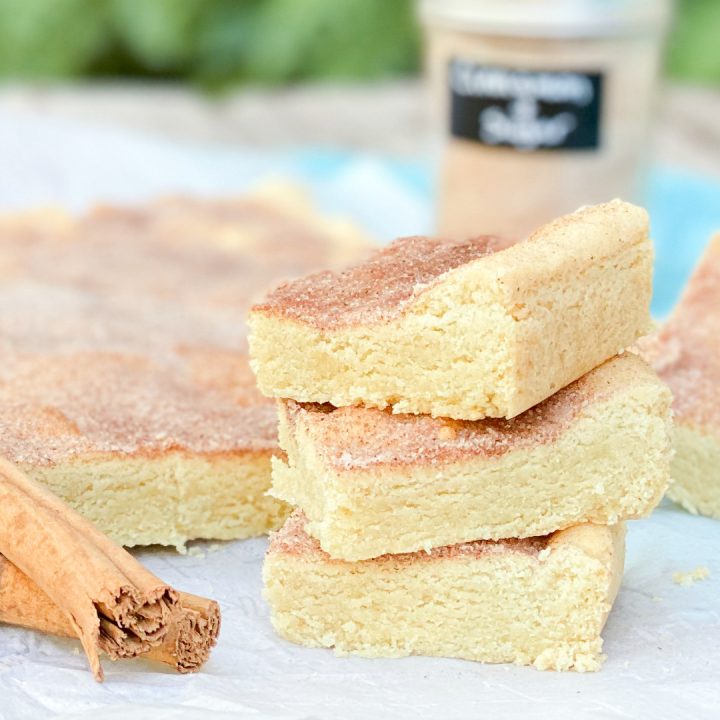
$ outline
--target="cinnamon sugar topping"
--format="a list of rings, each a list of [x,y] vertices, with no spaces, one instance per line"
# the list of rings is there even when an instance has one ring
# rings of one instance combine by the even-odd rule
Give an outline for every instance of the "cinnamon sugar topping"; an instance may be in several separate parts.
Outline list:
[[[387,247],[377,252],[367,261],[341,273],[325,271],[281,285],[267,296],[266,300],[252,309],[258,312],[273,313],[317,327],[329,328],[381,321],[397,316],[415,296],[432,285],[445,273],[509,247],[512,241],[489,236],[483,236],[466,240],[448,240],[425,237],[410,237],[397,240]]]
[[[720,432],[720,234],[713,239],[690,280],[684,294],[673,315],[653,341],[644,345],[643,353],[652,363],[660,376],[670,387],[673,393],[673,409],[677,421],[688,421],[702,428]]]
[[[269,451],[277,447],[274,405],[259,394],[248,364],[244,315],[256,296],[283,277],[300,275],[327,264],[341,243],[325,227],[257,200],[203,201],[180,198],[133,209],[103,208],[77,220],[56,212],[0,219],[0,454],[18,463],[48,463],[85,453],[154,453],[175,449],[196,452]]]
[[[476,558],[488,555],[494,555],[508,552],[536,556],[547,548],[552,535],[521,539],[483,540],[435,548],[428,551],[387,555],[353,563],[353,565],[376,564],[384,562],[407,563],[428,560],[470,557]],[[282,554],[306,558],[319,557],[326,562],[345,562],[333,559],[322,549],[318,541],[307,533],[305,529],[307,519],[301,510],[295,510],[279,531],[271,533],[268,554]]]
[[[302,404],[288,400],[284,401],[291,423],[301,422],[307,425],[315,446],[331,466],[344,471],[365,469],[382,465],[414,465],[452,462],[474,456],[500,456],[512,450],[551,442],[558,437],[587,406],[601,401],[653,372],[640,359],[630,354],[625,354],[606,363],[555,394],[542,403],[512,419],[488,419],[476,421],[459,421],[422,415],[394,414],[389,410],[356,407],[334,408],[328,405]]]

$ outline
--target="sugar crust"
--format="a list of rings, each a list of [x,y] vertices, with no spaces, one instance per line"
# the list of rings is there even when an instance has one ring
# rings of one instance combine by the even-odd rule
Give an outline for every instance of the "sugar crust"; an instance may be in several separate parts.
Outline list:
[[[548,240],[554,234],[561,236],[567,228],[576,223],[588,220],[592,223],[611,217],[620,210],[630,215],[630,206],[618,200],[604,205],[583,208],[546,225],[523,241],[486,235],[462,240],[416,236],[397,239],[388,247],[378,250],[364,262],[340,272],[325,271],[283,283],[268,294],[263,301],[254,305],[251,312],[281,317],[321,329],[335,329],[383,322],[401,315],[422,295],[449,278],[457,271],[486,261],[492,257],[496,267],[511,266],[526,255],[532,255],[538,242],[550,254],[556,249]]]
[[[656,336],[645,340],[641,345],[642,352],[652,363],[660,376],[670,387],[674,396],[674,409],[676,422],[694,427],[700,431],[720,436],[720,233],[712,240],[692,275],[674,312]]]
[[[275,314],[319,328],[334,328],[379,322],[395,317],[420,294],[441,281],[445,275],[458,268],[510,247],[515,241],[489,236],[481,236],[464,240],[458,240],[416,236],[398,239],[389,246],[378,251],[364,263],[341,272],[325,271],[282,284],[271,292],[263,302],[254,306],[253,312]]]
[[[629,352],[610,360],[536,406],[511,419],[487,419],[475,421],[452,420],[424,415],[394,414],[388,410],[356,407],[337,408],[327,405],[280,400],[281,411],[291,425],[301,422],[307,426],[314,440],[314,447],[323,457],[328,466],[344,471],[381,466],[386,467],[447,463],[477,456],[497,457],[513,450],[552,442],[569,427],[581,411],[592,404],[603,402],[632,383],[655,379],[655,375],[646,363]]]
[[[89,453],[106,453],[155,455],[177,449],[211,453],[236,451],[265,452],[276,447],[275,408],[258,392],[248,362],[244,316],[254,297],[279,278],[297,275],[342,257],[359,257],[360,237],[323,223],[289,195],[267,193],[256,198],[210,201],[171,197],[137,208],[100,207],[76,219],[56,210],[0,218],[0,409],[0,455],[25,464],[47,464]]]

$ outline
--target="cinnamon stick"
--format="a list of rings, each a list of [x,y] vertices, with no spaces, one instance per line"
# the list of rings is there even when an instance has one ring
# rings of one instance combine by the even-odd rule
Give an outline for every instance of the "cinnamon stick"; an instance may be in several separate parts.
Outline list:
[[[171,666],[181,673],[197,671],[208,658],[217,638],[220,625],[219,605],[215,601],[179,591],[179,602],[176,611],[168,625],[168,631],[159,645],[152,648],[142,656]],[[76,637],[76,633],[65,613],[28,577],[5,558],[0,555],[0,622],[20,626],[63,637]]]
[[[173,666],[180,673],[196,672],[206,661],[212,649],[216,643],[220,628],[220,611],[218,602],[180,591],[180,610],[171,626],[162,644],[147,653],[147,658]]]
[[[103,677],[99,656],[101,651],[112,658],[131,657],[146,653],[161,644],[177,611],[178,593],[147,570],[128,553],[110,540],[42,485],[32,480],[7,461],[0,458],[0,553],[26,575],[59,607],[82,644],[95,678],[100,682]]]

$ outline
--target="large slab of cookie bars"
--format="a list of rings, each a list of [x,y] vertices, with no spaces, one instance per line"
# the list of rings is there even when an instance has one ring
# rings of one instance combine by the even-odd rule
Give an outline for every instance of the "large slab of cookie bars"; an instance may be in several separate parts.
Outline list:
[[[668,491],[669,497],[692,512],[720,519],[720,235],[713,238],[694,272],[676,309],[657,335],[642,347],[644,352],[673,393],[675,455],[672,466],[673,482]]]
[[[117,541],[127,545],[155,543],[180,546],[191,538],[236,538],[262,533],[281,524],[289,508],[266,494],[270,481],[270,456],[277,450],[275,406],[258,393],[248,365],[244,316],[254,297],[275,281],[359,258],[367,243],[352,227],[319,218],[296,193],[275,191],[227,201],[168,199],[137,208],[100,207],[78,218],[54,210],[0,218],[0,454],[49,487]]]
[[[352,653],[372,657],[396,657],[413,654],[453,657],[488,662],[508,662],[533,665],[539,669],[597,671],[602,661],[602,630],[621,581],[624,553],[624,526],[581,525],[546,536],[519,540],[479,541],[410,554],[388,555],[354,564],[331,558],[304,529],[305,518],[297,512],[272,536],[263,571],[266,597],[270,605],[272,623],[282,637],[307,646],[334,647],[338,654]]]
[[[287,461],[274,457],[272,495],[302,509],[309,520],[306,529],[334,559],[358,560],[476,540],[536,536],[585,522],[607,524],[648,515],[668,488],[671,451],[670,392],[649,366],[636,355],[626,353],[608,361],[532,409],[511,420],[458,421],[414,415],[393,415],[387,410],[308,404],[287,400],[279,401],[279,440]]]
[[[579,210],[538,229],[530,238],[515,244],[490,237],[451,241],[423,238],[402,238],[364,262],[340,274],[328,271],[283,284],[252,309],[250,317],[252,365],[261,391],[270,396],[342,406],[390,407],[395,412],[474,420],[486,417],[515,417],[633,343],[649,326],[652,254],[646,211],[619,200]]]

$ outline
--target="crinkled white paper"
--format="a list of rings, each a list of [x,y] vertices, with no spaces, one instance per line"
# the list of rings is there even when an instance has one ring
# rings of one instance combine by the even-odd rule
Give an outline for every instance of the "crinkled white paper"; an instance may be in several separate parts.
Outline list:
[[[181,589],[218,599],[223,611],[221,638],[207,666],[198,674],[181,676],[141,661],[105,662],[106,683],[95,684],[77,643],[8,627],[0,627],[0,719],[113,718],[183,718],[203,720],[210,718],[341,718],[365,720],[376,718],[517,718],[557,720],[563,718],[720,718],[720,522],[691,516],[667,502],[649,520],[630,523],[625,580],[604,634],[608,659],[602,671],[593,675],[542,673],[530,668],[484,665],[454,660],[416,657],[396,660],[337,658],[331,651],[303,649],[281,640],[273,633],[261,595],[260,569],[266,540],[194,544],[186,556],[164,550],[140,552],[140,558],[158,575]],[[168,191],[232,192],[269,177],[294,173],[291,162],[240,153],[180,148],[114,131],[52,125],[29,118],[0,118],[0,206],[6,208],[53,202],[79,208],[98,198],[125,202]],[[326,209],[350,212],[381,237],[424,231],[429,223],[424,203],[376,160],[364,158],[327,184],[312,182]],[[700,565],[710,569],[710,578],[684,587],[673,583],[673,573],[692,571]]]

